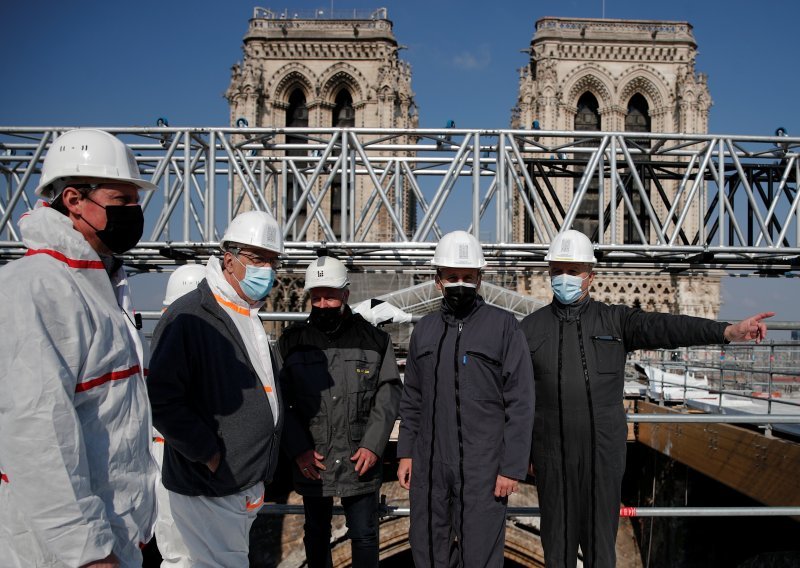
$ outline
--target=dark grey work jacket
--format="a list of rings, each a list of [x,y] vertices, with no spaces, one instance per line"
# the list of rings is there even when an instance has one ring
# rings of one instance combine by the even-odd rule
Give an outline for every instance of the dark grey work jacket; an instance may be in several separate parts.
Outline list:
[[[276,425],[264,387],[249,360],[245,345],[234,323],[215,300],[207,282],[203,279],[197,289],[176,300],[165,313],[155,330],[147,383],[154,425],[166,440],[162,473],[164,486],[171,491],[191,496],[223,496],[237,493],[261,481],[270,482],[277,464],[282,418]],[[218,450],[221,454],[221,462],[216,472],[212,474],[205,464]],[[272,354],[274,377],[280,374]]]
[[[281,389],[286,402],[284,431],[282,446],[291,458],[294,484],[299,494],[310,496],[353,496],[375,491],[380,487],[382,474],[380,461],[360,477],[355,471],[355,463],[349,459],[361,446],[381,457],[396,419],[402,386],[390,336],[347,308],[344,321],[334,333],[326,334],[307,321],[287,327],[279,341],[279,350],[284,362],[280,379]],[[321,472],[321,480],[310,480],[302,475],[293,458],[312,448],[325,457],[323,461],[327,469]]]
[[[479,295],[472,312],[458,320],[444,301],[441,311],[424,317],[415,327],[410,343],[400,410],[401,422],[397,453],[398,457],[414,457],[414,475],[426,475],[428,463],[439,462],[462,467],[467,471],[483,470],[489,479],[499,474],[518,480],[525,479],[528,465],[534,406],[533,376],[528,348],[518,323],[512,313],[486,304]]]

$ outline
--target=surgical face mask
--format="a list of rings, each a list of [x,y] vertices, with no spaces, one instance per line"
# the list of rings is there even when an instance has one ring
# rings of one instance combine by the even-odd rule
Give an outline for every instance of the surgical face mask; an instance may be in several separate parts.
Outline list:
[[[252,301],[262,301],[268,296],[274,283],[275,273],[271,266],[266,266],[260,267],[252,265],[245,265],[238,259],[236,255],[232,255],[245,269],[245,274],[244,278],[238,281],[241,288],[245,295]]]
[[[457,314],[461,314],[473,307],[477,294],[477,285],[473,283],[467,283],[462,281],[456,282],[449,282],[441,281],[444,293],[444,299],[448,306]]]
[[[139,205],[101,205],[86,195],[87,199],[105,210],[106,216],[106,227],[99,231],[84,218],[87,224],[94,229],[97,236],[111,251],[117,254],[121,254],[131,249],[138,243],[142,236],[144,223],[143,211]]]
[[[310,314],[310,322],[324,332],[328,333],[336,330],[341,322],[344,311],[344,303],[340,307],[327,307],[325,308],[312,306]]]
[[[563,274],[551,277],[551,285],[554,295],[559,302],[566,305],[572,304],[583,294],[582,284],[585,279],[578,276]]]

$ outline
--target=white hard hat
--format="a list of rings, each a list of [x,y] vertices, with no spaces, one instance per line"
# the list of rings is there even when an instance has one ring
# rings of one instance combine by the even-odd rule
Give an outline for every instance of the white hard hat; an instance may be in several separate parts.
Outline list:
[[[205,266],[198,264],[189,264],[178,267],[171,275],[167,284],[165,296],[163,303],[164,307],[168,306],[177,299],[196,288],[200,282],[205,278],[206,270]]]
[[[157,186],[142,179],[134,155],[128,146],[116,137],[104,131],[92,129],[75,129],[67,132],[56,139],[50,147],[43,163],[39,184],[35,190],[36,194],[50,200],[57,198],[64,186],[52,183],[67,178],[92,178],[130,183],[143,190],[154,190]]]
[[[455,268],[474,268],[481,269],[486,265],[481,246],[477,239],[468,232],[459,230],[448,233],[442,237],[436,247],[431,265],[436,266]]]
[[[308,290],[313,288],[326,287],[340,289],[346,287],[349,283],[347,270],[344,264],[336,258],[327,256],[322,256],[313,261],[306,269],[305,285],[303,289]]]
[[[231,222],[226,231],[220,244],[222,250],[226,249],[229,243],[236,243],[251,247],[265,249],[283,255],[283,238],[278,224],[273,216],[266,212],[260,211],[249,211],[237,215]]]
[[[560,233],[554,238],[544,259],[549,262],[570,262],[595,264],[596,260],[593,246],[588,237],[579,231],[575,230],[567,230]]]

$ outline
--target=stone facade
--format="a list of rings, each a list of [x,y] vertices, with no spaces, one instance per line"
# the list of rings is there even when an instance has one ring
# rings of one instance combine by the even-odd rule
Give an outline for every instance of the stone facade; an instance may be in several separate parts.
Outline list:
[[[697,49],[691,26],[688,22],[544,18],[537,21],[530,49],[530,64],[520,72],[518,101],[512,116],[512,128],[531,129],[535,121],[542,130],[589,130],[693,134],[706,133],[711,102],[705,75],[694,72]],[[716,275],[659,275],[615,272],[601,275],[595,282],[595,296],[603,301],[639,305],[660,311],[710,317],[717,317],[720,305],[720,276]],[[602,236],[605,243],[642,243],[633,223],[625,223],[624,215],[631,215],[621,203],[617,209],[617,222],[613,234],[608,226]],[[599,189],[595,181],[594,199],[585,199],[573,226],[598,241],[597,209]],[[662,182],[669,204],[660,199],[651,185],[647,185],[655,213],[659,219],[665,219],[678,188],[678,180]],[[518,242],[537,241],[528,226],[525,210],[519,201],[514,208],[513,235]],[[572,178],[551,180],[561,202],[568,207],[577,183]],[[534,276],[520,282],[520,290],[537,296],[541,290],[549,291],[545,277]],[[699,212],[694,210],[683,227],[690,240],[697,229]],[[647,223],[646,214],[637,195],[631,195],[643,223]],[[649,231],[648,242],[655,242],[655,231]],[[606,181],[604,202],[608,203],[609,187]],[[649,291],[631,295],[632,290]]]

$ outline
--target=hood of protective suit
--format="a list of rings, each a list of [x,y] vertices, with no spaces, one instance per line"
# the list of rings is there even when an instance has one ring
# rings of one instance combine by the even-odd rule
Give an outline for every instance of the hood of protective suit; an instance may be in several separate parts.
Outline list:
[[[23,215],[19,222],[23,242],[29,250],[41,250],[45,249],[58,251],[70,259],[77,260],[99,260],[100,258],[96,251],[90,246],[81,233],[74,228],[70,219],[66,216],[47,206],[37,206],[37,208]]]

